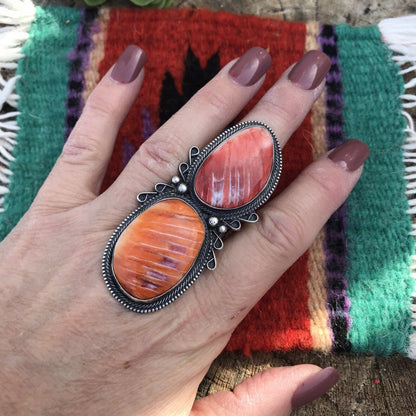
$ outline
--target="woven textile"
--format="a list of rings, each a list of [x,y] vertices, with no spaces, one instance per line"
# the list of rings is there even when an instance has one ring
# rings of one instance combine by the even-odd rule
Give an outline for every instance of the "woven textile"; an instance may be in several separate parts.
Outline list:
[[[307,50],[320,48],[331,57],[332,66],[327,76],[325,91],[283,151],[284,169],[278,188],[280,192],[311,162],[328,150],[353,137],[365,141],[370,149],[370,156],[358,185],[344,205],[335,212],[310,248],[285,274],[254,308],[236,330],[227,346],[228,350],[265,351],[298,349],[328,351],[353,351],[382,354],[400,353],[412,356],[413,343],[412,306],[415,283],[412,273],[414,246],[409,201],[405,193],[409,186],[403,146],[410,137],[402,112],[405,84],[390,50],[383,41],[379,26],[360,28],[286,22],[274,19],[195,10],[76,9],[39,7],[28,30],[29,38],[23,45],[24,58],[18,60],[16,90],[18,100],[17,133],[5,148],[9,156],[4,159],[3,211],[0,215],[0,237],[4,238],[27,209],[54,163],[75,123],[91,90],[129,44],[138,44],[147,52],[146,77],[140,95],[120,131],[102,189],[109,187],[138,147],[224,65],[253,46],[261,46],[269,50],[274,60],[259,94],[249,105],[248,110],[288,66],[298,60]]]

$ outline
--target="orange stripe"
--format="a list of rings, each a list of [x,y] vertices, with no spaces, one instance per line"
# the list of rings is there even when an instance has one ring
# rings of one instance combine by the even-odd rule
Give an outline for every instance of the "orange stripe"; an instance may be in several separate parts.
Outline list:
[[[109,18],[109,9],[103,8],[98,11],[97,22],[99,25],[99,32],[93,34],[92,38],[93,42],[93,47],[89,56],[89,63],[84,73],[85,87],[83,94],[84,103],[100,79],[100,75],[98,71],[99,65],[104,56],[104,48],[107,30],[107,26]]]
[[[324,268],[325,258],[323,247],[324,236],[324,232],[322,229],[310,248],[308,261],[309,275],[308,287],[309,293],[308,307],[310,312],[311,318],[310,330],[313,341],[313,349],[326,352],[330,351],[332,345],[328,323],[329,319],[326,307],[327,294],[326,289],[326,276]],[[325,109],[324,94],[322,94],[312,107],[311,120],[313,147],[313,158],[316,159],[323,155],[327,149],[327,145],[325,137],[326,130],[325,117]],[[319,33],[319,24],[315,22],[311,22],[307,24],[306,51],[319,48],[317,37]]]

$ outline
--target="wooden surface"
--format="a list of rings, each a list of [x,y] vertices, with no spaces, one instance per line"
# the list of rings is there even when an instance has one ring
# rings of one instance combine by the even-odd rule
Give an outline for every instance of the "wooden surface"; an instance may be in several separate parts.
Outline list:
[[[305,352],[291,352],[289,353],[275,353],[265,354],[257,353],[250,359],[240,354],[224,353],[214,362],[200,387],[200,396],[231,388],[251,375],[273,366],[283,366],[310,363],[323,367],[332,366],[338,369],[341,378],[337,385],[327,394],[311,404],[292,413],[296,416],[416,416],[415,382],[416,378],[416,362],[397,355],[390,357],[360,356],[353,354],[344,354],[340,355]]]
[[[320,22],[332,24],[345,22],[356,25],[362,25],[374,23],[385,17],[393,17],[416,12],[416,2],[412,0],[349,0],[345,1],[337,0],[173,0],[172,7],[186,7],[205,8],[213,10],[223,10],[236,13],[271,16],[291,21],[298,21],[315,20]],[[40,5],[53,4],[81,7],[85,4],[83,0],[35,0],[35,3]],[[105,6],[118,7],[134,7],[129,0],[107,0]]]
[[[292,352],[290,353],[256,354],[250,359],[240,354],[223,354],[214,362],[200,387],[199,396],[231,388],[250,375],[272,366],[289,365],[304,363],[312,363],[322,367],[335,366],[341,374],[341,380],[331,392],[312,404],[297,411],[293,415],[312,416],[416,416],[416,362],[400,356],[385,357],[359,356],[351,354],[341,355],[312,353],[308,352]],[[202,7],[214,10],[222,10],[238,13],[272,16],[294,21],[316,20],[325,23],[336,23],[345,22],[356,25],[374,24],[383,18],[416,13],[416,2],[412,0],[356,0],[342,1],[318,0],[174,0],[172,4],[176,7]],[[41,5],[51,4],[80,7],[84,5],[83,0],[38,0],[34,2]],[[105,6],[131,7],[129,0],[111,0],[106,2]]]

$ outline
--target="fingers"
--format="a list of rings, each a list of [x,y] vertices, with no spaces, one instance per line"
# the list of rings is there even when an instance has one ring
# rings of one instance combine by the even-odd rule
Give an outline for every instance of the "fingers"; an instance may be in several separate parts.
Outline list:
[[[201,147],[216,136],[243,108],[260,86],[258,79],[265,71],[270,63],[268,55],[266,60],[264,55],[265,51],[260,48],[252,48],[234,64],[227,66],[204,88],[195,95],[192,100],[153,135],[139,150],[109,192],[109,197],[105,199],[105,206],[112,205],[112,209],[122,211],[123,216],[135,206],[133,197],[122,204],[120,203],[130,192],[134,195],[142,191],[151,190],[156,183],[164,182],[177,173],[179,164],[187,159],[188,150],[193,146]],[[302,121],[321,91],[323,79],[330,66],[330,59],[320,51],[310,51],[296,65],[285,73],[250,112],[244,119],[262,121],[269,125],[277,132],[282,147]],[[258,82],[253,84],[254,79]]]
[[[212,321],[229,331],[242,319],[244,315],[261,297],[310,245],[317,234],[329,217],[347,197],[361,174],[361,167],[368,155],[368,147],[358,140],[349,140],[327,156],[323,157],[312,164],[282,193],[263,207],[259,213],[260,219],[258,223],[245,227],[242,231],[228,239],[223,250],[218,253],[218,264],[215,273],[200,281],[193,288],[198,305],[209,316],[213,314],[219,318]]]
[[[40,194],[45,193],[54,193],[54,202],[62,208],[67,208],[83,203],[97,195],[112,151],[119,127],[136,98],[142,84],[144,74],[143,67],[146,60],[146,53],[136,46],[130,45],[123,53],[115,65],[103,78],[91,94],[86,103],[82,114],[66,143],[61,154],[56,163]]]
[[[330,67],[331,63],[327,55],[319,51],[314,50],[307,53],[293,66],[286,71],[275,85],[267,92],[253,109],[247,115],[243,120],[255,120],[263,122],[269,125],[276,133],[282,147],[301,123],[320,94],[324,85],[323,80]]]
[[[220,414],[226,416],[281,416],[290,415],[291,411],[307,404],[321,396],[336,384],[339,378],[338,372],[332,366],[322,370],[318,367],[311,365],[300,365],[291,367],[274,368],[256,375],[246,380],[235,388],[233,392],[221,392],[196,401],[190,416],[211,416]]]
[[[271,64],[271,57],[263,48],[255,47],[248,51],[236,61],[229,63],[203,88],[190,99],[188,103],[150,137],[140,148],[130,161],[116,182],[110,189],[104,204],[113,209],[122,211],[122,216],[134,207],[134,196],[141,191],[152,190],[156,183],[166,181],[178,172],[178,165],[182,162],[186,161],[189,150],[192,146],[202,147],[219,133],[226,125],[232,121],[256,93],[264,81],[264,75]],[[124,195],[133,195],[132,199],[126,199]],[[120,200],[125,201],[124,205],[120,204]]]

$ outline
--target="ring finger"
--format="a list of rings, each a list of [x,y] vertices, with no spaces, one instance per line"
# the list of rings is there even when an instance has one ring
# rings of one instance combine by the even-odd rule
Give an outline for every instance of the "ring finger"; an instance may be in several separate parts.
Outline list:
[[[328,154],[322,157],[307,167],[289,187],[263,207],[259,212],[260,220],[255,224],[250,225],[227,241],[224,248],[218,255],[218,263],[217,268],[210,278],[202,279],[192,289],[198,302],[198,309],[203,311],[204,316],[218,316],[212,322],[220,322],[225,331],[233,329],[249,310],[276,281],[307,249],[312,243],[314,238],[333,212],[337,209],[346,198],[360,177],[362,166],[368,155],[368,147],[358,140],[348,140]]]
[[[297,129],[322,91],[324,78],[330,67],[331,63],[327,55],[317,50],[313,50],[305,54],[298,63],[287,69],[281,77],[267,93],[262,98],[258,103],[247,115],[243,120],[254,120],[266,123],[277,133],[280,144],[283,147],[296,129]]]

